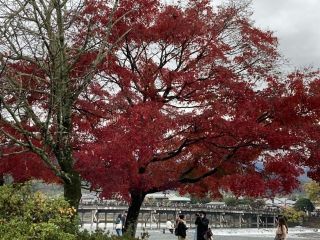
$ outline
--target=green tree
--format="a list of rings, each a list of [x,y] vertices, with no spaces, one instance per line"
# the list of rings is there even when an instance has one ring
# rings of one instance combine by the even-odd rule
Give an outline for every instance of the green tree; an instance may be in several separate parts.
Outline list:
[[[289,224],[300,224],[306,216],[305,212],[301,211],[297,211],[296,209],[292,208],[285,208],[283,214],[286,217]]]
[[[237,198],[231,197],[226,197],[228,198],[224,198],[224,201],[227,206],[237,206],[239,204],[239,200]]]
[[[320,184],[314,181],[312,181],[305,184],[304,185],[304,189],[306,193],[308,198],[312,201],[320,201]]]
[[[315,208],[313,204],[310,200],[311,199],[305,198],[301,198],[297,200],[294,206],[294,209],[298,211],[302,211],[306,212],[307,211],[312,212]]]
[[[261,208],[265,207],[265,201],[261,199],[256,199],[258,200],[253,200],[250,204],[251,207],[254,208],[258,209]]]
[[[205,204],[210,202],[213,200],[209,197],[204,197],[202,198],[194,196],[191,196],[191,203],[193,204],[202,203],[200,204]]]

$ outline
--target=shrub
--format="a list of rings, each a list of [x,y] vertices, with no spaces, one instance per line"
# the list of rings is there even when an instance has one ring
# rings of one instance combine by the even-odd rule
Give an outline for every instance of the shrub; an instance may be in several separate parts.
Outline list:
[[[50,198],[39,192],[32,192],[30,185],[16,184],[12,185],[8,185],[0,186],[0,240],[28,240],[32,239],[47,240],[138,240],[128,236],[121,237],[111,236],[109,232],[105,233],[101,229],[91,233],[87,231],[80,231],[78,219],[75,208],[70,207],[69,203],[62,198]],[[141,237],[141,239],[147,239],[148,235],[144,233]]]
[[[77,238],[77,240],[136,240],[138,239],[128,236],[124,236],[120,237],[116,236],[111,236],[109,232],[105,233],[100,229],[99,229],[92,233],[90,233],[86,230],[78,233]],[[142,238],[140,239],[147,239],[146,236],[141,236]]]
[[[287,219],[287,220],[290,225],[294,225],[301,224],[303,220],[306,216],[306,215],[303,211],[299,211],[293,208],[285,208],[283,214]]]
[[[75,216],[76,210],[69,205],[68,202],[60,198],[54,199],[50,199],[39,192],[32,193],[29,185],[14,184],[16,185],[5,185],[0,188],[0,236],[2,240],[10,239],[25,240],[23,239],[68,240],[76,239],[75,238],[78,228],[77,216]]]

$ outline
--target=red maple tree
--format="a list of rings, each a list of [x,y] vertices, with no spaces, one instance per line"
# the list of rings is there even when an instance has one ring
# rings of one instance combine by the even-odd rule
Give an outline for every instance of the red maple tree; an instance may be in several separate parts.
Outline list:
[[[305,137],[304,128],[296,127],[301,122],[308,124],[304,115],[297,110],[298,103],[296,94],[292,95],[287,89],[292,83],[290,75],[287,82],[276,73],[274,65],[279,57],[276,49],[277,41],[270,32],[261,31],[252,25],[246,6],[238,3],[215,9],[210,6],[209,1],[189,1],[185,6],[163,5],[156,1],[122,1],[116,14],[122,15],[128,9],[137,9],[127,14],[114,28],[113,36],[122,35],[125,30],[132,29],[109,57],[108,65],[101,76],[100,84],[95,85],[88,94],[94,95],[97,102],[103,102],[102,108],[105,120],[96,125],[90,143],[82,144],[76,156],[79,160],[77,166],[83,178],[89,181],[94,189],[101,189],[105,197],[120,196],[130,202],[126,225],[134,234],[140,207],[146,194],[169,189],[178,189],[183,193],[187,192],[199,195],[210,193],[216,197],[221,189],[232,191],[237,195],[273,195],[277,193],[288,193],[297,187],[299,183],[297,178],[302,172],[301,164],[308,157],[302,147]],[[93,107],[92,103],[82,102],[86,107],[87,113]]]

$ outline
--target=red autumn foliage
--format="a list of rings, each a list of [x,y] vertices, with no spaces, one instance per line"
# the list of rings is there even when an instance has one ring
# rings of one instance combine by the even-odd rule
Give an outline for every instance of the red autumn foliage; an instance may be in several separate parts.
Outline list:
[[[52,174],[44,174],[44,179],[54,181],[58,180],[64,184],[64,196],[74,207],[78,206],[81,195],[81,179],[79,174],[74,168],[75,160],[72,155],[79,142],[87,140],[88,131],[100,119],[90,116],[81,116],[81,112],[89,113],[86,108],[86,100],[102,104],[84,93],[87,88],[97,91],[95,83],[100,77],[101,69],[107,63],[107,56],[116,41],[121,40],[111,37],[111,29],[117,20],[113,14],[118,1],[90,1],[85,0],[80,3],[66,1],[62,2],[39,1],[25,2],[22,6],[14,5],[10,6],[4,3],[0,4],[1,14],[5,19],[1,22],[0,63],[0,132],[4,138],[2,147],[1,173],[10,172],[18,182],[40,175],[29,171],[30,167],[38,165],[43,167],[43,173],[48,172]],[[19,163],[16,171],[11,167],[15,160],[20,157],[28,156],[24,161],[28,166]],[[31,156],[18,154],[23,152],[32,152]],[[77,108],[77,104],[82,104],[82,109]],[[20,172],[19,174],[12,173],[13,171]]]
[[[94,188],[102,188],[104,195],[109,197],[118,193],[127,200],[133,191],[146,193],[154,191],[180,187],[181,182],[193,181],[216,168],[213,174],[198,184],[207,184],[206,191],[210,190],[215,196],[221,188],[236,190],[225,175],[241,174],[260,178],[259,190],[255,191],[247,183],[245,188],[241,187],[241,194],[260,195],[267,193],[271,195],[268,181],[273,182],[278,179],[277,191],[288,192],[297,186],[296,178],[300,173],[296,164],[288,165],[293,169],[290,173],[293,177],[290,184],[283,186],[280,180],[285,177],[267,179],[269,166],[281,164],[271,156],[278,151],[284,151],[283,155],[294,162],[295,158],[290,157],[290,147],[300,142],[300,138],[290,133],[285,119],[291,112],[280,116],[281,102],[278,95],[283,86],[276,78],[271,86],[265,79],[274,77],[269,71],[278,57],[276,49],[276,40],[271,33],[262,31],[251,25],[248,14],[243,6],[232,5],[214,11],[207,1],[190,1],[185,8],[180,6],[162,5],[157,2],[134,1],[122,1],[117,14],[122,15],[128,8],[133,9],[116,26],[112,35],[122,34],[128,29],[132,29],[108,59],[108,65],[101,69],[105,72],[98,92],[91,88],[90,94],[96,94],[103,99],[106,95],[108,100],[100,107],[106,120],[92,132],[96,140],[81,146],[76,156],[79,160],[77,165],[83,177],[91,182]],[[261,80],[260,84],[266,84],[263,90],[258,90],[257,75]],[[181,191],[188,191],[196,186],[182,186]],[[256,166],[260,160],[263,166],[261,172],[257,171]],[[275,175],[287,174],[283,172],[271,172]],[[91,171],[86,171],[87,166],[92,166]]]
[[[186,7],[161,5],[156,1],[151,2],[139,1],[122,1],[119,10],[121,15],[127,7],[134,10],[116,25],[114,35],[120,35],[128,29],[132,29],[109,58],[108,64],[104,69],[99,96],[109,96],[102,107],[106,117],[91,133],[95,137],[90,143],[82,144],[75,156],[79,159],[77,166],[83,177],[91,183],[93,188],[100,188],[104,197],[120,197],[131,201],[128,216],[128,227],[134,221],[136,208],[142,201],[145,194],[168,189],[178,189],[183,193],[187,192],[202,196],[208,192],[213,196],[218,196],[221,190],[231,191],[238,195],[263,196],[271,196],[277,193],[288,193],[299,186],[298,178],[310,156],[304,147],[310,128],[314,128],[317,121],[311,113],[319,109],[319,105],[305,94],[308,83],[301,82],[308,77],[303,74],[295,73],[289,76],[285,81],[273,71],[278,55],[276,49],[277,42],[270,32],[264,32],[252,26],[246,9],[241,6],[234,5],[214,11],[206,1],[189,1]],[[303,113],[306,107],[311,115]]]
[[[142,1],[123,0],[115,13],[117,17],[124,16],[114,23],[109,39],[110,43],[117,43],[98,68],[99,76],[77,100],[73,110],[73,136],[74,156],[77,160],[75,167],[94,189],[99,188],[106,197],[119,196],[133,203],[137,198],[140,205],[146,193],[178,188],[183,194],[187,192],[201,196],[209,192],[214,196],[218,196],[221,190],[229,190],[238,195],[258,196],[289,192],[298,186],[298,177],[305,165],[313,166],[310,175],[317,176],[319,172],[318,158],[319,154],[318,118],[319,114],[319,80],[315,80],[317,73],[310,74],[294,73],[284,80],[282,76],[276,74],[274,65],[278,58],[276,38],[269,32],[261,31],[253,26],[246,8],[239,3],[213,10],[208,1],[190,0],[185,7],[164,5],[157,1]],[[79,33],[75,35],[74,46],[85,39],[85,33],[81,31],[81,25],[91,21],[95,21],[92,32],[97,38],[106,37],[101,30],[109,20],[110,9],[101,2],[91,2],[78,19],[80,28]],[[84,75],[97,52],[93,50],[80,56],[71,73],[75,90],[78,85],[78,78]],[[137,209],[129,209],[128,219],[134,219]],[[25,171],[21,176],[37,174]],[[37,98],[38,104],[42,104],[42,98]]]

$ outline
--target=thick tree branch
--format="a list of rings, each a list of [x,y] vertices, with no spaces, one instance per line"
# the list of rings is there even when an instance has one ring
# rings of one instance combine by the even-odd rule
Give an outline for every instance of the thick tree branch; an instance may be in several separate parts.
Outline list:
[[[200,181],[210,176],[212,176],[217,173],[221,168],[222,170],[223,163],[227,162],[228,161],[235,156],[236,153],[240,148],[245,147],[250,145],[250,143],[242,143],[244,144],[240,144],[232,148],[232,150],[221,159],[221,161],[218,166],[215,167],[203,173],[196,177],[187,177],[191,172],[197,168],[196,165],[192,166],[188,169],[182,173],[178,181],[180,183],[195,183]],[[227,150],[229,148],[228,146]]]
[[[172,159],[182,153],[183,149],[191,145],[198,143],[206,138],[207,137],[199,137],[197,138],[189,139],[187,138],[183,141],[182,142],[176,149],[169,151],[165,153],[159,154],[154,155],[152,159],[147,163],[139,168],[139,173],[141,174],[145,172],[147,167],[151,164],[153,163],[160,162],[168,161],[168,160]]]

